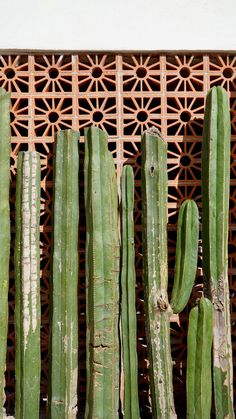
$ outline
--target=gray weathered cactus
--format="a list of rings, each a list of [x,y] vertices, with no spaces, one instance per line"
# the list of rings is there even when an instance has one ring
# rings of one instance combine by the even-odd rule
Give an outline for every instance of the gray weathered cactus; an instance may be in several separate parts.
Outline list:
[[[16,419],[30,419],[39,417],[40,385],[40,322],[41,318],[40,303],[40,231],[39,227],[40,219],[40,155],[36,152],[20,152],[18,157],[17,168],[16,199],[16,226],[15,249],[15,278],[16,294],[15,317],[16,347],[16,362],[15,366],[16,384],[16,402],[15,415]]]
[[[118,325],[119,303],[119,254],[117,182],[113,160],[107,146],[107,135],[98,128],[92,127],[85,131],[85,200],[87,233],[86,238],[86,253],[87,327],[87,377],[86,418],[113,419],[118,417],[119,401],[119,348]]]
[[[146,322],[146,329],[150,370],[150,376],[152,407],[152,413],[154,418],[176,418],[173,396],[172,379],[172,365],[170,343],[170,337],[169,322],[171,309],[169,305],[167,293],[168,279],[167,252],[167,147],[158,130],[151,129],[143,134],[141,143],[142,159],[142,197],[143,207],[142,211],[143,227],[144,280],[145,294]]]
[[[139,411],[138,388],[138,379],[137,340],[136,312],[135,301],[135,286],[136,282],[135,267],[134,231],[133,211],[134,209],[134,177],[132,167],[128,165],[123,167],[122,176],[122,186],[121,190],[122,194],[121,200],[122,216],[122,257],[121,280],[121,314],[122,336],[122,354],[123,364],[124,386],[124,405],[123,407],[124,417],[130,419],[138,419],[140,416]]]
[[[4,375],[6,360],[7,334],[8,326],[8,298],[9,276],[10,239],[10,217],[9,198],[10,176],[10,94],[5,91],[4,89],[0,88],[0,221],[0,240],[1,244],[0,257],[0,326],[0,419],[2,418],[2,408],[4,401]]]
[[[221,86],[214,87],[208,92],[204,120],[202,159],[202,235],[203,257],[203,271],[206,287],[214,308],[213,341],[213,371],[216,419],[228,418],[234,418],[233,403],[233,379],[231,333],[228,279],[228,218],[230,174],[230,117],[227,93]]]
[[[49,415],[51,419],[76,418],[77,412],[78,336],[78,313],[77,298],[78,276],[78,236],[79,202],[78,180],[79,170],[79,156],[78,149],[79,133],[71,130],[66,130],[58,132],[56,146],[53,224],[53,243],[50,318],[50,358],[49,362],[50,374],[49,403]]]
[[[196,306],[192,308],[189,319],[189,323],[187,345],[187,417],[190,419],[209,419],[211,412],[212,387],[211,366],[211,355],[213,331],[213,307],[211,302],[206,298],[202,297]]]

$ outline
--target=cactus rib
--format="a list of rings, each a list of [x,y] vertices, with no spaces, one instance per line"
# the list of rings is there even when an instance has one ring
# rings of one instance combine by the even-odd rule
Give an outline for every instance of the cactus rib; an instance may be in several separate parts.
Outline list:
[[[122,186],[121,190],[122,194],[121,202],[122,208],[122,258],[121,281],[121,311],[122,333],[123,372],[124,372],[124,418],[136,419],[140,417],[139,412],[138,389],[137,353],[136,336],[137,331],[136,320],[135,293],[135,284],[136,280],[135,271],[134,231],[133,211],[134,203],[134,177],[132,167],[128,165],[123,167],[122,176]]]
[[[188,334],[187,343],[187,417],[190,419],[209,419],[211,412],[212,387],[211,372],[211,354],[213,331],[213,307],[211,302],[206,298],[202,297],[199,302],[198,305],[193,308],[190,313]]]
[[[218,86],[211,89],[207,94],[204,124],[202,158],[202,232],[203,254],[203,272],[206,284],[214,309],[213,344],[213,370],[216,419],[226,418],[234,418],[233,405],[233,385],[231,334],[227,261],[228,257],[228,220],[229,198],[230,164],[230,118],[227,94],[224,88]]]
[[[20,152],[18,157],[17,172],[16,199],[16,224],[15,257],[16,295],[15,318],[16,342],[16,419],[26,418],[39,418],[40,383],[40,322],[41,318],[40,305],[40,232],[39,228],[40,214],[40,155],[36,152]]]
[[[2,407],[4,403],[4,374],[6,361],[6,357],[8,321],[8,298],[9,276],[10,239],[10,217],[9,198],[10,176],[10,94],[5,91],[4,89],[0,88],[0,217],[1,221],[0,226],[0,240],[1,244],[0,261],[0,285],[1,289],[0,298],[0,407],[0,419],[2,418]]]
[[[87,310],[87,375],[86,418],[110,419],[118,417],[119,399],[119,351],[118,328],[119,300],[119,253],[117,184],[113,159],[107,147],[107,135],[98,128],[92,127],[85,131],[85,200],[87,233],[86,234],[86,288]]]
[[[174,313],[178,313],[183,310],[188,302],[194,282],[197,268],[198,248],[198,231],[199,227],[198,216],[198,209],[196,203],[192,200],[185,200],[180,208],[178,220],[178,228],[177,239],[176,254],[175,275],[171,301],[171,307]]]
[[[71,130],[67,130],[58,132],[56,146],[55,173],[53,227],[54,228],[53,245],[51,291],[52,300],[50,304],[50,365],[49,412],[51,419],[77,418],[77,384],[78,362],[78,313],[77,298],[78,276],[78,237],[79,203],[78,179],[79,173],[79,156],[78,152],[79,140],[79,132]]]
[[[143,227],[144,278],[145,294],[146,324],[146,329],[150,367],[150,377],[153,418],[176,418],[174,406],[172,383],[172,365],[170,345],[170,331],[169,327],[170,309],[167,293],[168,278],[167,255],[167,149],[166,144],[159,133],[153,130],[147,131],[143,134],[141,142],[142,160],[142,197],[143,207],[142,211]]]

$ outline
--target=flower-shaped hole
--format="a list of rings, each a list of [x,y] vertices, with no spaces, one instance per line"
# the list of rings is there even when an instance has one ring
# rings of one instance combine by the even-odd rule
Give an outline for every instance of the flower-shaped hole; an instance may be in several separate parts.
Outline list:
[[[186,123],[190,121],[191,117],[191,116],[190,112],[186,111],[182,111],[180,115],[180,117],[181,121]]]
[[[180,71],[180,75],[181,77],[186,79],[187,78],[190,76],[191,72],[189,68],[187,67],[182,67]]]
[[[53,111],[52,113],[51,111],[48,117],[50,122],[52,123],[56,123],[58,121],[59,117],[58,113]]]
[[[136,71],[136,73],[137,77],[141,78],[145,78],[147,74],[147,71],[145,67],[138,67]]]
[[[58,77],[59,73],[58,69],[54,67],[51,67],[49,70],[49,77],[52,79],[56,79]]]
[[[139,111],[137,115],[137,118],[139,122],[143,122],[147,121],[148,117],[148,113],[147,112],[142,110],[143,111]]]
[[[233,69],[230,67],[226,67],[223,71],[223,76],[227,79],[233,78],[232,77],[234,73]]]
[[[101,77],[103,72],[101,68],[99,67],[94,67],[92,70],[92,76],[97,79]]]
[[[15,116],[13,112],[10,112],[10,121],[13,122],[14,122],[15,118]]]
[[[14,69],[10,68],[8,68],[5,70],[5,74],[8,80],[9,79],[13,79],[15,77],[15,73]]]
[[[189,166],[191,162],[191,158],[187,155],[183,155],[180,159],[181,166],[186,167],[188,167]]]
[[[103,113],[100,111],[95,111],[93,114],[93,121],[97,123],[101,122],[103,118]]]

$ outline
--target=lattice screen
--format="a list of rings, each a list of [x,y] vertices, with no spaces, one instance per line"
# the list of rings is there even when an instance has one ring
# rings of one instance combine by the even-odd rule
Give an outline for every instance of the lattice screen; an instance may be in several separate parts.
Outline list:
[[[177,212],[182,201],[187,198],[195,199],[201,212],[201,142],[205,94],[212,85],[222,85],[228,90],[231,104],[232,128],[232,159],[229,240],[229,258],[232,322],[232,333],[234,356],[236,356],[236,279],[236,83],[236,57],[232,55],[201,55],[192,53],[188,55],[104,54],[85,54],[77,55],[5,55],[0,57],[0,85],[11,93],[11,129],[12,135],[11,174],[11,193],[12,235],[14,241],[14,208],[16,161],[19,150],[35,149],[40,152],[42,165],[41,244],[42,358],[42,406],[44,406],[47,393],[48,347],[48,312],[50,265],[52,190],[53,183],[52,158],[55,134],[60,129],[70,128],[79,129],[83,138],[83,128],[93,123],[109,133],[109,146],[116,162],[119,179],[123,163],[129,162],[133,166],[135,174],[135,202],[138,341],[140,405],[143,417],[148,417],[150,411],[145,338],[142,272],[140,135],[149,125],[158,127],[168,142],[169,197],[168,202],[169,222],[168,226],[170,287],[172,282],[175,256]],[[172,321],[172,346],[174,362],[174,383],[177,412],[184,411],[185,398],[186,337],[189,306],[180,316],[180,323]],[[80,366],[79,389],[80,411],[83,411],[85,396],[85,303],[84,275],[85,221],[83,208],[82,171],[81,166],[80,254],[79,309],[79,362]],[[6,383],[6,408],[11,411],[14,405],[14,267],[12,256],[11,265],[9,304],[9,326]],[[201,289],[202,277],[200,243],[198,279],[193,294],[194,299]],[[81,157],[84,152],[81,144]]]

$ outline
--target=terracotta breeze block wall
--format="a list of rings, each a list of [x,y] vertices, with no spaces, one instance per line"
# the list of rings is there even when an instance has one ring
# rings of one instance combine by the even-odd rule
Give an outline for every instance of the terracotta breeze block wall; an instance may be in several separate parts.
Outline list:
[[[231,296],[232,330],[234,365],[236,361],[236,279],[236,63],[236,56],[211,54],[201,55],[192,53],[188,55],[104,54],[83,53],[74,55],[0,55],[0,85],[11,93],[11,217],[12,238],[14,244],[14,216],[15,182],[17,155],[20,150],[34,149],[41,153],[41,305],[42,312],[41,345],[42,360],[41,395],[42,407],[46,404],[48,375],[48,313],[50,269],[52,196],[53,184],[53,154],[55,134],[58,130],[69,128],[80,130],[82,144],[84,128],[93,123],[108,132],[109,145],[116,163],[118,179],[124,163],[132,164],[135,175],[135,199],[137,298],[139,376],[139,393],[142,415],[148,418],[150,410],[144,318],[144,297],[142,279],[141,195],[141,174],[140,135],[149,126],[158,126],[168,143],[168,168],[169,184],[168,207],[169,281],[171,288],[175,258],[176,230],[177,216],[181,202],[187,198],[195,199],[201,214],[201,145],[205,97],[210,86],[221,85],[227,89],[230,101],[232,122],[232,155],[229,239],[229,280]],[[81,198],[79,244],[80,248],[79,311],[79,390],[80,412],[84,407],[86,383],[85,368],[85,216],[83,208],[83,169],[81,163]],[[174,366],[174,384],[177,412],[185,409],[185,381],[187,320],[191,302],[178,319],[172,319],[171,325]],[[6,382],[6,406],[9,411],[14,407],[14,264],[12,251],[9,300],[9,325]],[[202,290],[202,261],[200,240],[198,277],[191,298],[195,299]],[[81,161],[83,154],[83,143],[80,147]]]

